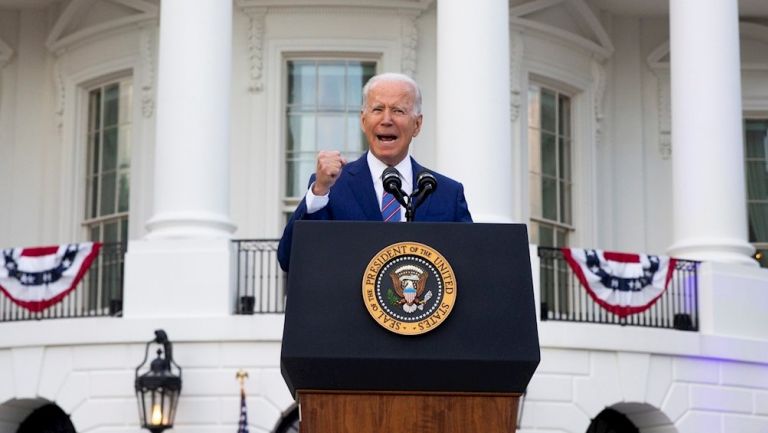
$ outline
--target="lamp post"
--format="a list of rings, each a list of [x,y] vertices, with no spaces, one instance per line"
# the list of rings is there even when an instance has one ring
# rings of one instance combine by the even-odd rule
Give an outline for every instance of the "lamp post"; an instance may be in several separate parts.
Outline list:
[[[164,330],[155,330],[155,339],[146,344],[144,361],[136,368],[135,381],[135,387],[138,403],[140,420],[142,427],[149,430],[153,433],[160,433],[164,430],[173,427],[175,415],[182,383],[181,376],[181,369],[172,358],[172,344],[169,340]],[[153,344],[163,346],[157,350],[157,358],[151,361],[148,368],[147,363],[150,348]],[[172,371],[174,366],[177,374]],[[140,375],[141,369],[145,372]]]

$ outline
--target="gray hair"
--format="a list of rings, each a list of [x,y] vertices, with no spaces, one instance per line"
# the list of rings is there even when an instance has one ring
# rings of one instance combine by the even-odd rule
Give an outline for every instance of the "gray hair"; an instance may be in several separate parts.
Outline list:
[[[420,88],[414,79],[407,75],[399,73],[393,73],[384,73],[376,75],[369,79],[368,81],[364,86],[362,91],[363,97],[362,106],[364,110],[367,105],[367,101],[369,92],[373,86],[380,81],[395,81],[408,83],[412,87],[414,96],[414,110],[416,115],[421,114],[422,102],[422,96]]]

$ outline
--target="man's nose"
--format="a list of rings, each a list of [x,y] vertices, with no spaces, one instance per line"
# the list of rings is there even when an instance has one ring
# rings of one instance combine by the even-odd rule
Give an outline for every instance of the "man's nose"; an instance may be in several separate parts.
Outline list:
[[[393,123],[392,122],[392,118],[391,111],[387,109],[388,110],[384,110],[382,119],[382,123],[389,124]]]

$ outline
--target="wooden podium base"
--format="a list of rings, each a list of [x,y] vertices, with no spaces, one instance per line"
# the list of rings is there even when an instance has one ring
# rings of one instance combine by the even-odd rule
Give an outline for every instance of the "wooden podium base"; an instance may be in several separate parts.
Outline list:
[[[495,394],[401,393],[361,392],[348,393],[319,391],[299,391],[300,415],[300,433],[474,433],[515,433],[519,394]]]

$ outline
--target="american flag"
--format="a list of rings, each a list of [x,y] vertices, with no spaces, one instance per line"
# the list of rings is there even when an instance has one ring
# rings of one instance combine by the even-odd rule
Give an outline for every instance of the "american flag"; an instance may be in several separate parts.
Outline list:
[[[246,402],[245,390],[241,387],[240,411],[240,415],[239,420],[237,433],[248,433],[247,407]]]

